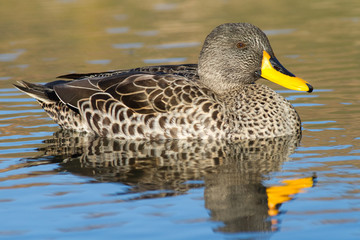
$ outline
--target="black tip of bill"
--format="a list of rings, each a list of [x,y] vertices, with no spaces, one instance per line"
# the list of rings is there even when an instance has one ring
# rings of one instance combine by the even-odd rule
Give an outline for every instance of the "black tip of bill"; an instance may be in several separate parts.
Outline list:
[[[309,90],[306,92],[311,93],[313,90],[313,88],[310,84],[306,83],[307,87],[308,85]]]

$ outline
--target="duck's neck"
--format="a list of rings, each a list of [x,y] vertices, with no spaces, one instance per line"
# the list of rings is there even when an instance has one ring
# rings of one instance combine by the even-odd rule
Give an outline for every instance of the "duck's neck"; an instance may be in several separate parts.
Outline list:
[[[216,93],[221,99],[223,96],[227,96],[230,94],[235,94],[239,92],[243,92],[243,91],[248,88],[252,86],[250,85],[255,85],[255,83],[243,84],[238,84],[237,80],[231,81],[228,80],[230,79],[225,79],[224,80],[222,76],[216,76],[216,74],[214,75],[210,75],[211,79],[210,79],[205,76],[200,76],[199,81],[200,81],[202,85]]]
[[[239,65],[233,66],[229,65],[226,61],[217,60],[221,57],[211,57],[207,56],[207,52],[202,52],[199,59],[198,68],[199,81],[204,85],[210,89],[218,94],[225,94],[236,89],[240,89],[244,86],[241,85],[253,84],[256,80],[258,78],[254,75],[254,71],[248,69],[244,66]]]

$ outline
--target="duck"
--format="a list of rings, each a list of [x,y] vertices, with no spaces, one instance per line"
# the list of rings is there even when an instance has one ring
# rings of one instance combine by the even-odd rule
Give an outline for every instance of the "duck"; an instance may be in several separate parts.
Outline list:
[[[217,26],[205,39],[197,64],[190,64],[147,66],[129,69],[95,73],[76,73],[59,76],[57,80],[44,84],[37,84],[19,80],[14,86],[35,99],[45,111],[62,129],[96,135],[102,137],[124,139],[147,139],[151,140],[170,139],[212,139],[247,140],[279,137],[291,135],[301,135],[301,120],[294,107],[282,96],[267,86],[256,81],[260,79],[266,79],[291,90],[312,92],[313,88],[309,83],[288,71],[276,58],[266,34],[259,28],[249,23],[227,23]]]

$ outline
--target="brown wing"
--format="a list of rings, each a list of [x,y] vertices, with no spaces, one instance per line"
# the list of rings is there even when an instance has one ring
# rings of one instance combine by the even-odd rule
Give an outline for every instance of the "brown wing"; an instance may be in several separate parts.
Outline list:
[[[166,112],[177,106],[181,103],[182,105],[191,104],[195,98],[203,94],[202,90],[197,87],[193,80],[190,80],[182,76],[174,74],[153,74],[137,72],[129,72],[121,74],[108,76],[84,78],[79,80],[75,80],[65,84],[54,85],[54,90],[61,101],[74,108],[78,108],[78,103],[91,98],[92,106],[94,107],[110,99],[120,102],[133,111],[142,114],[152,114],[162,112]]]
[[[116,75],[120,75],[126,73],[130,73],[130,72],[134,73],[138,72],[154,74],[174,74],[186,77],[190,79],[198,79],[197,70],[197,64],[182,64],[180,65],[170,65],[150,66],[146,66],[132,69],[128,69],[112,71],[105,72],[91,73],[76,73],[59,76],[58,78],[70,79],[75,80],[87,78],[98,77],[108,77]]]

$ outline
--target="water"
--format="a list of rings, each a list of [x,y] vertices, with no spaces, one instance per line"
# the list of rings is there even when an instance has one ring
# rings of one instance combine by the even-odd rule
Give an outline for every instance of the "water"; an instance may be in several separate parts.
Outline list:
[[[0,238],[9,239],[156,239],[360,239],[360,130],[359,126],[360,112],[359,62],[360,8],[357,0],[277,1],[161,1],[113,1],[56,0],[12,1],[0,0],[0,19],[0,139]],[[311,94],[290,91],[263,81],[289,99],[297,109],[303,121],[303,135],[300,145],[296,138],[274,139],[270,142],[239,143],[195,141],[123,142],[72,135],[62,131],[49,119],[34,100],[14,89],[11,85],[20,79],[35,82],[47,82],[59,75],[74,72],[92,72],[134,67],[148,64],[195,63],[203,40],[213,27],[222,22],[251,22],[266,31],[278,58],[290,71],[310,82],[316,90]]]

